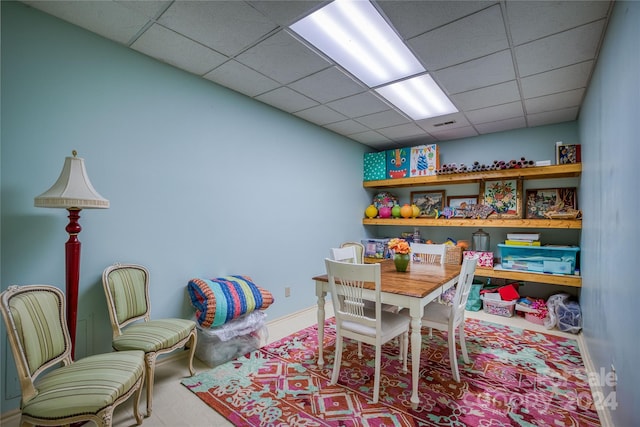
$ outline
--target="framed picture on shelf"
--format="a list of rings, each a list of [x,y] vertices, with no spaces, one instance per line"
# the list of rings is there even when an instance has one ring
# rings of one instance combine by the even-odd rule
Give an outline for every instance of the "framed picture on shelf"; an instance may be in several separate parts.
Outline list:
[[[466,209],[473,205],[478,204],[478,195],[472,195],[468,196],[447,196],[447,206],[456,209]]]
[[[534,219],[541,218],[546,218],[544,214],[552,208],[562,204],[563,209],[577,209],[577,189],[574,187],[566,188],[534,189],[527,190],[525,200],[525,217]]]
[[[512,179],[508,180],[489,180],[480,182],[480,203],[491,207],[495,211],[491,216],[496,216],[500,218],[522,218],[522,181],[518,179]]]
[[[419,217],[436,217],[436,211],[443,211],[445,200],[445,190],[439,190],[435,191],[423,191],[411,192],[411,204],[415,204],[420,210]]]

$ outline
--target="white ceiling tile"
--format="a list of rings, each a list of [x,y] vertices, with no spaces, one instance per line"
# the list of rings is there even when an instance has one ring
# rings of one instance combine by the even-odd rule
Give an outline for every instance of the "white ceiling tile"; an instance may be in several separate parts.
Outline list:
[[[464,127],[431,132],[434,137],[439,140],[445,140],[465,138],[476,136],[479,134],[473,127],[469,126],[468,127]]]
[[[483,123],[475,125],[475,127],[480,134],[486,134],[505,131],[510,130],[526,127],[526,124],[524,116],[516,117],[504,120]]]
[[[432,73],[433,77],[444,89],[446,93],[453,94],[467,91],[508,81],[515,79],[515,71],[513,67],[513,61],[510,50],[504,50],[499,52],[480,58],[440,70]]]
[[[167,27],[190,38],[194,39],[211,48],[228,56],[235,55],[252,45],[258,40],[276,29],[277,25],[245,2],[219,0],[217,1],[176,1],[163,13],[158,22]]]
[[[605,21],[602,20],[541,39],[515,48],[515,55],[518,63],[519,73],[521,77],[543,72],[581,62],[594,59]]]
[[[561,110],[552,111],[534,114],[527,115],[527,119],[529,126],[538,126],[551,124],[564,122],[569,121],[573,121],[577,119],[578,111],[578,107],[574,107]]]
[[[509,119],[518,117],[522,117],[524,122],[524,110],[520,101],[515,102],[469,111],[466,114],[472,124],[477,124],[497,121],[505,118]]]
[[[207,79],[244,94],[252,97],[274,89],[280,86],[279,83],[235,61],[231,60],[223,64],[204,76]]]
[[[327,1],[304,0],[267,0],[269,1],[260,0],[256,1],[247,1],[250,5],[268,17],[274,22],[282,26],[287,26],[309,14],[314,9]]]
[[[431,132],[439,130],[446,129],[461,127],[465,127],[470,125],[469,121],[466,119],[463,113],[454,113],[448,115],[440,116],[427,119],[416,121],[416,124],[426,131]]]
[[[225,62],[228,58],[208,48],[172,31],[155,24],[154,24],[141,35],[131,46],[133,49],[172,65],[198,75],[202,75],[221,64]]]
[[[172,0],[147,0],[143,1],[135,0],[113,0],[117,3],[133,10],[142,14],[151,19],[156,19],[163,11],[167,9],[172,2]]]
[[[142,13],[136,12],[121,4],[110,1],[23,1],[23,3],[64,20],[122,44],[127,44],[141,30],[147,25],[149,18]]]
[[[366,131],[359,133],[353,134],[349,136],[350,138],[367,145],[375,146],[377,144],[382,147],[388,145],[390,142],[390,140],[384,136],[374,131]]]
[[[369,128],[374,130],[387,127],[401,124],[405,124],[411,121],[405,117],[394,110],[390,109],[390,110],[380,112],[357,118],[356,120]]]
[[[424,134],[424,130],[419,127],[413,123],[404,124],[380,129],[375,130],[389,139],[405,139],[411,137],[419,136]]]
[[[360,117],[389,109],[389,105],[388,105],[377,97],[369,92],[366,92],[345,98],[327,103],[329,107],[349,117]]]
[[[331,64],[297,40],[285,31],[279,32],[254,46],[236,57],[238,61],[250,67],[283,84],[288,84],[295,81],[329,67]]]
[[[352,134],[366,132],[370,130],[361,124],[353,120],[344,120],[339,122],[327,124],[325,127],[338,133],[345,135],[350,135]]]
[[[345,120],[347,117],[323,105],[319,105],[314,107],[300,111],[296,112],[295,115],[304,119],[311,122],[321,125],[325,125],[327,124]]]
[[[410,45],[416,54],[423,62],[428,70],[432,71],[458,64],[502,50],[509,47],[499,5],[495,5],[462,19],[409,40]]]
[[[286,87],[281,87],[253,98],[288,112],[295,112],[309,108],[317,104],[318,103]]]
[[[489,6],[496,4],[496,1],[444,1],[404,0],[400,1],[396,0],[388,1],[376,1],[376,3],[390,20],[398,32],[406,38],[411,38],[449,23],[474,13]]]
[[[611,1],[602,1],[590,0],[588,1],[513,1],[505,2],[507,17],[511,30],[511,34],[514,45],[518,45],[576,27],[606,17]]]
[[[520,99],[518,87],[516,81],[512,81],[488,87],[478,89],[458,94],[451,96],[452,102],[461,110],[465,111],[503,104],[516,101]]]
[[[584,89],[576,89],[571,91],[563,92],[525,100],[525,107],[528,114],[534,114],[546,111],[552,111],[566,108],[580,106],[584,93]]]
[[[288,85],[293,89],[319,102],[324,103],[359,93],[368,90],[334,66],[326,69],[299,80]]]
[[[586,61],[577,64],[530,76],[521,79],[521,87],[524,98],[530,98],[578,88],[586,88],[593,65],[593,61]]]

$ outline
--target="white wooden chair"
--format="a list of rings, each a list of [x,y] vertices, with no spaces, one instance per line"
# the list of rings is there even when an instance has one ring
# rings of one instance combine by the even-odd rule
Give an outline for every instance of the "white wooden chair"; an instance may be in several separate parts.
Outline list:
[[[362,264],[364,262],[360,262],[359,259],[356,248],[353,246],[346,246],[348,247],[332,248],[330,250],[331,259],[338,261],[354,263],[358,263]]]
[[[347,263],[325,259],[326,268],[331,291],[336,323],[336,342],[335,356],[331,384],[336,384],[338,380],[342,356],[343,338],[349,338],[375,346],[375,369],[373,403],[377,403],[379,398],[380,370],[383,345],[397,337],[400,337],[400,359],[403,363],[403,370],[407,373],[408,337],[410,318],[401,314],[382,311],[381,294],[381,281],[380,264],[361,264]],[[365,282],[375,283],[374,295],[375,301],[375,306],[374,310],[367,309],[364,304],[366,292],[364,286]]]
[[[446,256],[446,250],[447,248],[445,244],[436,244],[414,243],[410,244],[412,253],[411,262],[414,263],[443,264],[444,264]]]
[[[342,243],[340,247],[343,248],[347,247],[352,246],[355,248],[357,257],[357,261],[355,262],[362,264],[364,263],[364,251],[365,249],[363,244],[358,242],[354,242],[348,241],[343,243]]]
[[[464,330],[465,312],[465,308],[471,288],[477,264],[477,258],[464,260],[462,265],[454,299],[451,305],[445,305],[434,301],[426,306],[423,313],[422,322],[422,326],[448,332],[448,341],[449,355],[452,373],[456,382],[460,382],[456,352],[456,342],[455,338],[457,329],[459,338],[462,355],[465,363],[469,363],[468,353],[466,347]]]

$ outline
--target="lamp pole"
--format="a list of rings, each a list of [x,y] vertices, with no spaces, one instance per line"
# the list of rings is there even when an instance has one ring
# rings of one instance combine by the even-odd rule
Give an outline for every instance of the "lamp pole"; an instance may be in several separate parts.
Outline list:
[[[78,221],[80,217],[79,213],[82,210],[78,208],[68,208],[69,216],[69,223],[65,229],[69,235],[69,238],[65,244],[66,285],[67,313],[67,322],[71,338],[72,347],[71,352],[72,359],[75,359],[75,351],[77,318],[80,266],[81,243],[78,239],[78,235],[82,229]]]

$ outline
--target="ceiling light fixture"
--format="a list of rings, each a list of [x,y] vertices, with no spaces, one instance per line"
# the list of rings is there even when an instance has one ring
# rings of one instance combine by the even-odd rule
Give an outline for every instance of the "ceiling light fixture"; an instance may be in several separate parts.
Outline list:
[[[419,120],[453,113],[457,112],[457,109],[428,74],[419,76],[385,86],[375,89],[378,93],[408,115],[414,120]]]
[[[424,68],[371,3],[367,1],[336,0],[290,26],[291,29],[367,85],[373,87],[423,72]]]
[[[383,17],[369,1],[355,0],[335,0],[292,25],[290,29],[306,40],[369,87],[374,88],[382,96],[414,120],[418,120],[458,112],[456,108],[430,76],[425,74],[426,70]],[[398,83],[381,86],[394,81]]]

